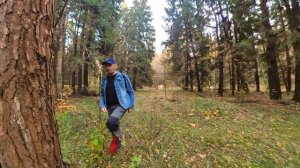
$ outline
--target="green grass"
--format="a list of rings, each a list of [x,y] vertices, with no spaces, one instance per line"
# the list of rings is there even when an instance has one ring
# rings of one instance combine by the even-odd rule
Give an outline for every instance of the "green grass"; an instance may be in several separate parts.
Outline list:
[[[166,101],[163,91],[151,90],[142,90],[138,92],[135,112],[125,115],[122,121],[122,125],[125,136],[124,145],[121,151],[112,158],[108,156],[107,149],[110,139],[110,135],[104,126],[107,115],[99,112],[96,98],[85,97],[73,99],[68,103],[76,106],[77,112],[58,112],[57,117],[60,130],[60,138],[64,160],[75,167],[202,167],[300,167],[300,107],[295,105],[283,105],[274,102],[256,103],[239,103],[229,102],[225,99],[216,100],[196,97],[194,94],[177,90],[168,91]]]

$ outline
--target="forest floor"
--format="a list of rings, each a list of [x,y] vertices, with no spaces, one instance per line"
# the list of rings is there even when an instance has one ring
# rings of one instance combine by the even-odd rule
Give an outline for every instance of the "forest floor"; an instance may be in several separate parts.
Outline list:
[[[57,118],[59,126],[61,147],[65,163],[72,167],[106,167],[110,168],[129,167],[151,167],[155,168],[172,167],[277,167],[300,167],[300,106],[292,104],[288,101],[271,101],[263,94],[254,94],[246,96],[229,97],[221,98],[216,97],[208,98],[199,97],[193,93],[179,90],[168,90],[166,99],[163,90],[145,89],[136,92],[137,98],[135,111],[124,115],[122,122],[124,135],[123,146],[117,155],[111,158],[106,151],[110,141],[110,135],[105,126],[106,114],[98,112],[98,97],[82,97],[70,98],[59,103],[57,114]]]

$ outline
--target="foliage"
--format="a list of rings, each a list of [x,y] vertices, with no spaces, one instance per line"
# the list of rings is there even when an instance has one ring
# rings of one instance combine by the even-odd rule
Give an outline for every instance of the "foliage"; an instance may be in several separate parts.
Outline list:
[[[151,68],[151,61],[154,56],[155,52],[154,44],[155,38],[155,31],[152,25],[152,14],[150,8],[147,4],[147,0],[135,0],[133,3],[133,8],[128,9],[125,5],[121,12],[121,19],[118,28],[118,43],[117,47],[114,52],[121,66],[121,70],[126,72],[132,77],[134,88],[137,86],[150,85],[152,84],[152,79],[153,71]]]

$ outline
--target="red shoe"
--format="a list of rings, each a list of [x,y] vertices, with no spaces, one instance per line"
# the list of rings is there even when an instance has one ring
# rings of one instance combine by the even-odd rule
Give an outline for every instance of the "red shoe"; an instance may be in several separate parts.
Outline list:
[[[112,141],[109,148],[109,154],[112,156],[116,153],[121,146],[121,142],[119,138],[120,137],[113,137]]]

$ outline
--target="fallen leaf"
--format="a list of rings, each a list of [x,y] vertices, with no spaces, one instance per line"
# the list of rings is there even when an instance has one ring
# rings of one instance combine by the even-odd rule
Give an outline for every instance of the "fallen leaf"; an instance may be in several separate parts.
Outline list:
[[[196,155],[202,159],[206,158],[207,155],[205,154],[198,154]]]
[[[196,124],[192,124],[194,123],[190,124],[191,127],[196,128]]]

